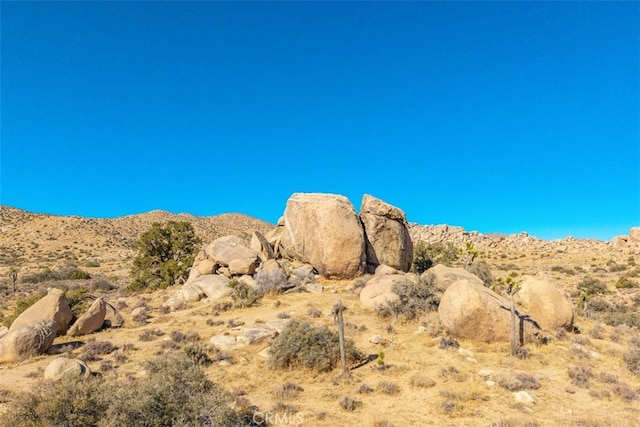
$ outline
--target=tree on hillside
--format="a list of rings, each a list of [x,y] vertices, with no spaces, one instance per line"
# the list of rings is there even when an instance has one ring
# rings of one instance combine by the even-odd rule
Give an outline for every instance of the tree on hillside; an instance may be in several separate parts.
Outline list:
[[[165,224],[155,223],[140,238],[136,244],[137,254],[131,270],[133,281],[128,287],[129,290],[135,290],[165,288],[175,284],[187,278],[189,269],[193,263],[196,254],[201,241],[196,235],[191,223],[184,221],[169,221]]]

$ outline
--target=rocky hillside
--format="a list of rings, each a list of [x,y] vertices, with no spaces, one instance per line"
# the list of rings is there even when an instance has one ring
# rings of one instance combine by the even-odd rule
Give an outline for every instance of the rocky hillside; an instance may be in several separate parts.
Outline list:
[[[403,211],[365,195],[359,215],[345,197],[292,195],[278,227],[238,214],[201,218],[156,211],[141,215],[103,220],[33,214],[3,207],[1,220],[0,316],[6,321],[18,307],[56,287],[0,331],[0,415],[13,412],[16,426],[29,414],[18,411],[26,390],[41,390],[66,411],[69,403],[63,400],[84,384],[97,390],[139,390],[142,397],[151,389],[168,387],[164,380],[154,383],[147,362],[173,359],[178,354],[198,362],[207,379],[232,392],[231,409],[249,411],[249,425],[261,425],[267,418],[274,425],[347,426],[455,425],[538,426],[553,425],[636,426],[640,409],[640,254],[636,230],[611,242],[568,238],[550,242],[527,235],[485,235],[446,225],[426,226],[407,224]],[[111,282],[126,286],[135,240],[153,223],[172,219],[190,220],[204,243],[185,284],[151,292],[126,292],[123,286],[110,287],[91,279],[55,280],[34,283],[23,280],[28,271],[72,263],[91,273],[105,274]],[[337,360],[333,368],[321,369],[316,365],[338,355],[331,345],[336,339],[335,306],[344,305],[344,334],[360,351],[360,357],[348,360],[350,376],[341,376]],[[41,308],[47,299],[59,301],[50,307],[61,306],[63,292],[76,319],[65,334],[55,336],[53,324],[33,323],[45,314],[63,311]],[[521,285],[514,298],[522,325],[522,348],[510,349],[510,313],[504,285],[509,279]],[[404,262],[409,246],[422,251],[427,243],[430,255],[443,261],[418,276]],[[21,278],[15,291],[8,285],[3,273],[13,263],[21,266]],[[89,372],[98,374],[83,382],[67,383],[56,377],[69,374],[81,378]],[[16,345],[24,335],[35,339],[25,353]],[[118,408],[117,392],[105,392],[108,407]],[[127,407],[144,403],[140,396],[127,402]],[[50,388],[53,380],[61,384],[60,393]],[[75,370],[55,368],[61,364],[73,364]],[[36,339],[45,335],[51,338],[45,344]],[[158,374],[172,369],[161,364]],[[288,328],[300,322],[303,329]]]
[[[179,221],[188,221],[192,223],[198,236],[205,242],[209,242],[220,236],[234,234],[248,241],[251,231],[256,230],[266,233],[271,230],[274,226],[264,221],[241,214],[234,213],[207,217],[200,217],[187,214],[175,214],[158,210],[146,213],[110,219],[98,219],[73,216],[61,216],[32,213],[3,205],[0,209],[0,266],[19,265],[23,274],[45,267],[53,268],[67,262],[74,262],[94,272],[124,278],[130,265],[130,261],[135,253],[133,246],[141,234],[147,230],[154,222]]]

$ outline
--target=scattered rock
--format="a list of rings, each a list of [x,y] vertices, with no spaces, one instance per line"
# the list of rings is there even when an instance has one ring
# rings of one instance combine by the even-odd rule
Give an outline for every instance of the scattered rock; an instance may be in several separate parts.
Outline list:
[[[440,320],[445,331],[452,336],[476,341],[491,342],[501,341],[507,343],[510,339],[510,305],[506,300],[489,289],[473,281],[462,279],[451,284],[442,296],[438,310]],[[530,341],[538,328],[527,317],[520,309],[516,308],[518,330],[522,332],[526,343]]]
[[[574,316],[573,305],[569,300],[555,285],[548,281],[538,278],[529,276],[525,276],[522,280],[522,284],[520,289],[515,296],[515,302],[523,308],[538,324],[542,328],[551,331],[555,331],[560,328],[570,331],[573,327],[573,320]]]
[[[89,376],[91,372],[87,366],[83,361],[76,359],[72,359],[65,357],[58,357],[50,362],[47,366],[44,373],[44,379],[55,382],[67,377],[72,377],[76,378]]]
[[[43,321],[48,320],[55,321],[57,326],[56,334],[61,336],[65,334],[73,317],[68,301],[63,290],[56,288],[51,288],[46,295],[18,316],[10,326],[9,331],[14,331],[23,327],[41,323]]]
[[[258,254],[258,256],[262,262],[275,258],[275,255],[273,249],[267,239],[258,231],[253,231],[250,243],[250,248]]]
[[[248,342],[237,341],[235,337],[227,335],[216,335],[210,338],[210,342],[214,347],[220,351],[232,351],[244,348],[248,346]]]
[[[130,314],[133,318],[146,314],[147,309],[145,306],[141,306],[133,309]]]
[[[206,297],[212,301],[216,301],[229,296],[234,292],[229,286],[229,279],[224,276],[211,274],[212,275],[203,275],[197,278],[191,285],[201,290]]]
[[[405,213],[400,209],[372,196],[365,194],[362,201],[360,212],[360,217],[365,230],[366,248],[367,269],[373,272],[379,264],[384,264],[405,272],[410,270],[413,259],[413,244],[408,229]]]
[[[231,262],[235,260],[245,260],[248,262],[255,262],[258,256],[257,252],[245,246],[243,242],[239,237],[230,235],[221,237],[215,240],[205,248],[205,251],[211,260],[225,266],[230,266]]]
[[[375,269],[375,275],[390,275],[397,274],[398,270],[394,268],[384,264],[379,264]]]
[[[448,267],[441,264],[437,264],[420,275],[428,282],[432,284],[438,291],[445,292],[450,285],[458,280],[465,279],[483,286],[482,280],[473,274],[463,269],[459,268]]]
[[[535,404],[535,400],[534,399],[528,392],[524,391],[513,392],[514,400],[515,398],[516,402],[521,403],[527,405],[531,405]]]
[[[67,333],[68,336],[79,336],[88,334],[99,330],[103,325],[107,312],[107,305],[103,298],[97,298],[85,313],[81,316],[76,321],[69,329]]]
[[[26,326],[11,330],[4,336],[0,340],[0,363],[18,362],[45,352],[52,344],[56,336],[57,326],[55,320],[41,320]]]
[[[0,338],[1,338],[8,333],[9,330],[8,329],[6,326],[0,326]]]
[[[252,275],[255,273],[257,265],[256,264],[256,259],[246,258],[239,258],[231,260],[228,267],[231,275]]]
[[[366,307],[375,309],[377,307],[398,299],[398,295],[393,292],[394,285],[408,279],[406,279],[403,275],[376,275],[370,279],[361,291],[359,296],[361,304]]]

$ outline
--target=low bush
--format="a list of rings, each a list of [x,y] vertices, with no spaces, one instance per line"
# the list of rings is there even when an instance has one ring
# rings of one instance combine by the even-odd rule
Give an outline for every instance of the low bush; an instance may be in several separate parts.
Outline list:
[[[325,326],[321,327],[315,327],[310,323],[296,320],[292,320],[279,336],[275,338],[270,348],[270,356],[269,363],[272,368],[283,369],[299,367],[305,367],[321,372],[329,372],[340,363],[339,339],[337,334]],[[356,362],[362,360],[363,356],[361,352],[357,350],[353,341],[346,339],[345,346],[348,363]]]
[[[104,415],[112,403],[111,398],[116,394],[116,390],[99,377],[89,377],[81,379],[71,378],[65,378],[56,382],[47,382],[40,384],[31,391],[18,394],[8,406],[8,410],[4,415],[0,415],[0,425],[18,427],[40,427],[75,426],[106,426]]]
[[[590,385],[589,380],[593,377],[593,373],[590,369],[583,366],[577,366],[568,369],[568,375],[571,379],[573,384],[579,387],[588,389]]]
[[[635,281],[626,276],[622,276],[616,281],[615,286],[618,289],[626,289],[637,288],[639,284]]]
[[[451,242],[441,242],[427,243],[420,241],[414,245],[414,257],[412,267],[412,271],[418,274],[420,274],[437,264],[443,264],[450,267],[454,266],[459,257],[459,251]]]
[[[465,267],[465,269],[479,278],[483,281],[484,286],[489,287],[493,284],[493,279],[489,265],[484,261],[480,261]]]
[[[394,318],[403,317],[407,320],[413,320],[430,311],[436,311],[440,302],[439,297],[434,286],[424,278],[419,278],[416,283],[408,279],[404,279],[394,284],[393,291],[398,297],[398,298],[377,307],[376,310],[377,314],[383,318],[396,317]]]
[[[577,283],[577,293],[573,296],[578,296],[581,291],[585,293],[590,296],[601,294],[606,294],[607,290],[606,286],[601,280],[594,278],[590,277],[586,277]]]

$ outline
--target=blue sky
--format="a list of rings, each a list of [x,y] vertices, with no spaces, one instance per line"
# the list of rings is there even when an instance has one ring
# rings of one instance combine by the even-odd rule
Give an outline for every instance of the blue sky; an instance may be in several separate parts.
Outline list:
[[[516,233],[524,230],[542,238],[589,237],[608,239],[640,223],[640,2],[275,2],[0,2],[1,10],[1,203],[36,212],[112,217],[158,209],[202,215],[239,212],[275,222],[293,192],[327,192],[347,195],[358,209],[364,192],[403,208],[410,221],[425,224],[446,223],[484,232]]]

